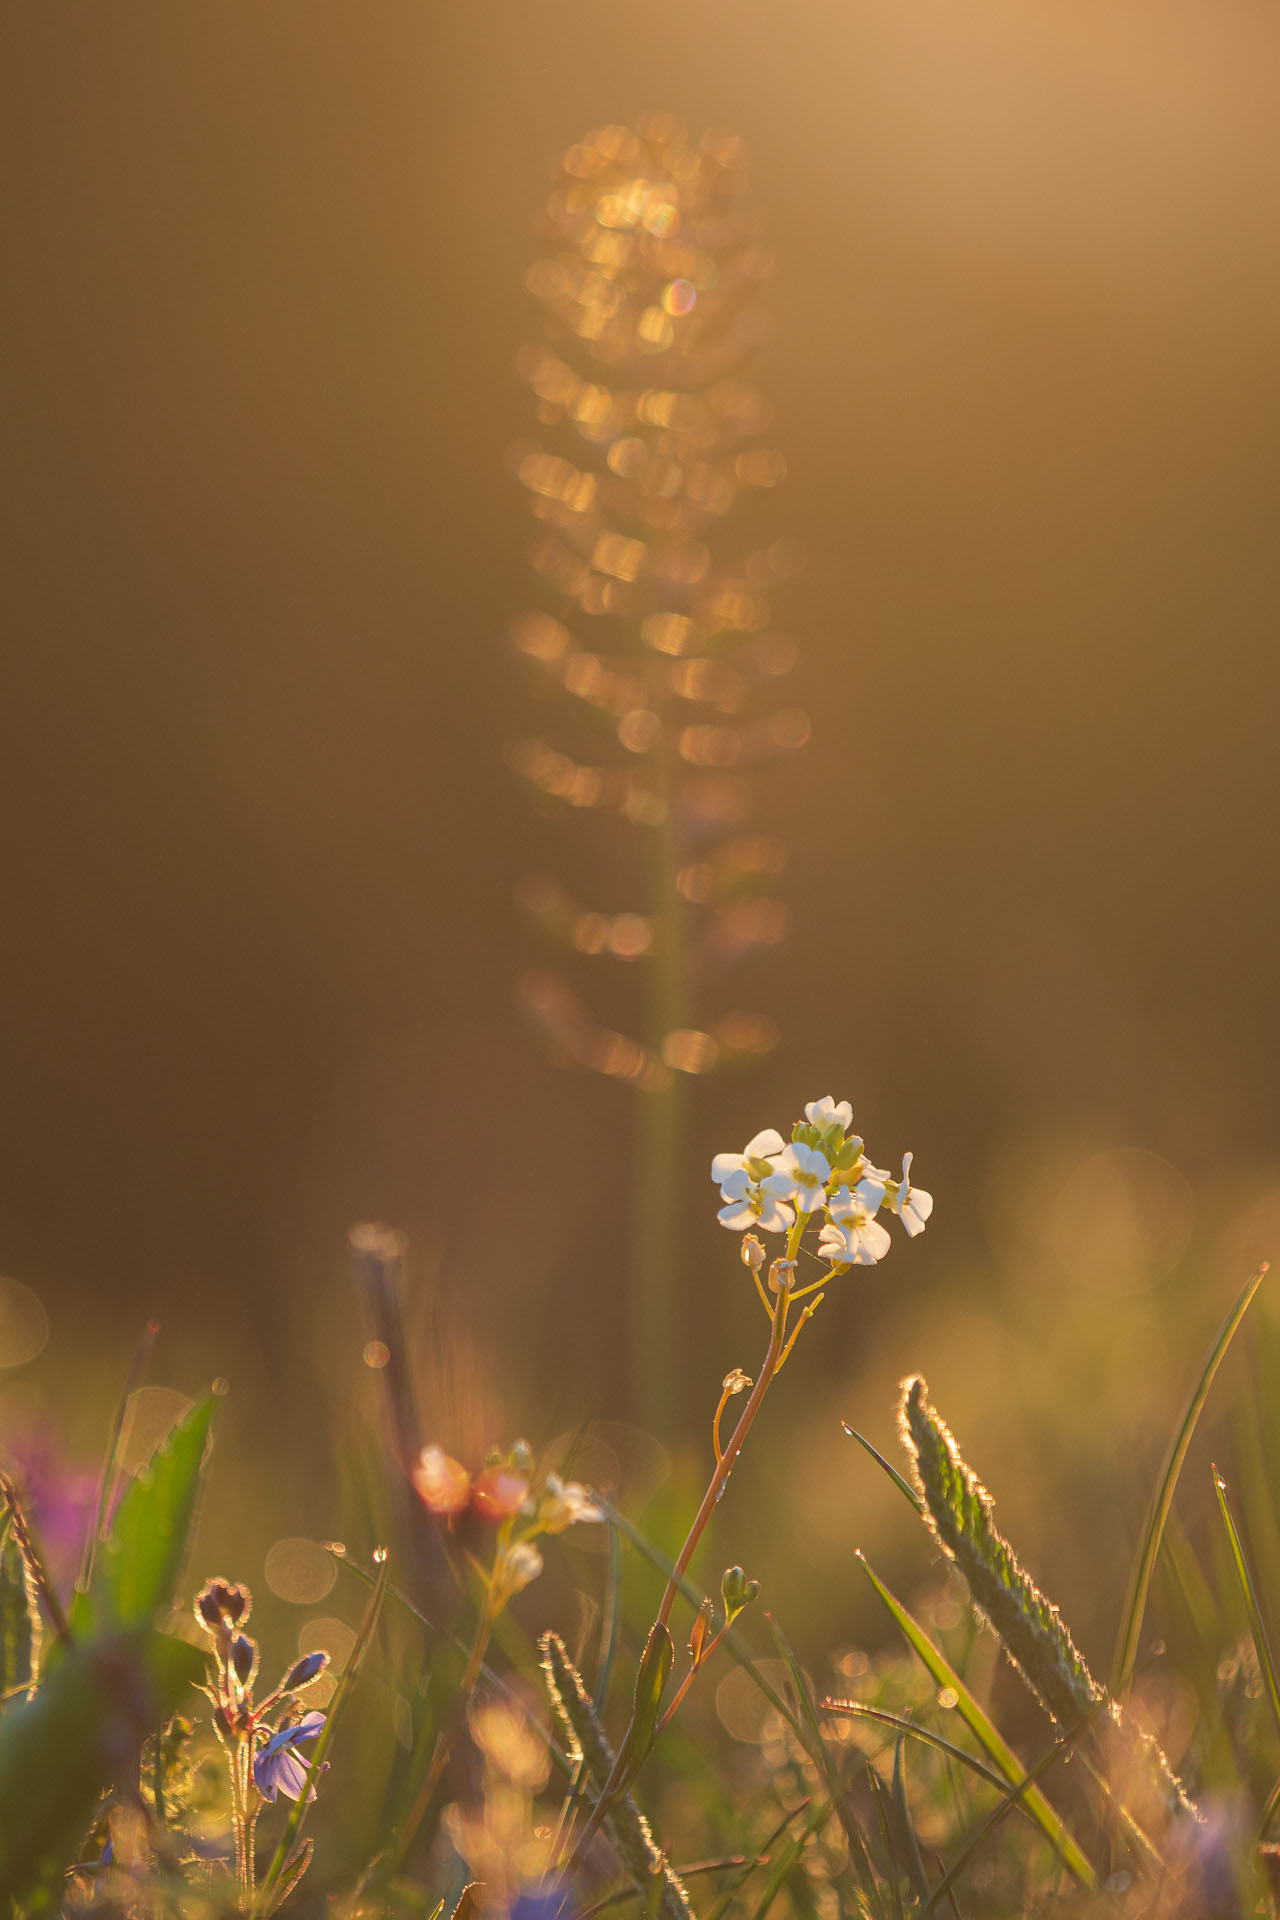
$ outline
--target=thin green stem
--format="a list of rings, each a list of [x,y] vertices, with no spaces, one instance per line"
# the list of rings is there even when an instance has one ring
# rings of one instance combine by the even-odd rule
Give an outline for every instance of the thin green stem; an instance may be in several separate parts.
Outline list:
[[[654,790],[660,811],[659,822],[647,830],[650,906],[655,936],[647,967],[647,1041],[653,1057],[666,1074],[665,1083],[639,1094],[634,1209],[634,1261],[631,1295],[632,1374],[637,1416],[655,1432],[668,1433],[679,1400],[673,1306],[677,1252],[675,1216],[686,1091],[685,1077],[663,1061],[663,1044],[670,1033],[686,1025],[686,974],[682,935],[683,905],[677,889],[678,855],[672,813],[672,749],[664,726],[652,754]]]

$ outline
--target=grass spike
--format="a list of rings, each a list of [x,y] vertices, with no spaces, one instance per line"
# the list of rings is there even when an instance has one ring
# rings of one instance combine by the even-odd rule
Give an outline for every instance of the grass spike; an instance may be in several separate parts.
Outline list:
[[[993,1627],[1013,1665],[1056,1723],[1071,1727],[1105,1713],[1124,1762],[1138,1761],[1169,1810],[1192,1814],[1196,1811],[1156,1742],[1145,1735],[1095,1681],[1057,1608],[1042,1594],[994,1524],[994,1500],[964,1460],[949,1429],[929,1403],[923,1376],[912,1376],[902,1385],[901,1430],[930,1527],[943,1550],[964,1574],[975,1604]]]
[[[559,1636],[548,1631],[539,1642],[551,1702],[566,1729],[571,1743],[571,1755],[599,1792],[613,1771],[615,1756],[595,1714],[588,1691]],[[664,1920],[692,1920],[692,1908],[685,1888],[657,1845],[648,1822],[626,1792],[618,1794],[603,1821],[619,1856],[643,1898],[651,1892],[659,1875],[657,1914]]]

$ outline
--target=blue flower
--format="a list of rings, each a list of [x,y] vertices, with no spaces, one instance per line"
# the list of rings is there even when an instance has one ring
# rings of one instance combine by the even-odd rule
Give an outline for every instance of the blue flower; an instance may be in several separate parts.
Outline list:
[[[299,1742],[316,1739],[325,1723],[325,1714],[314,1710],[297,1722],[274,1733],[253,1760],[254,1782],[267,1801],[274,1803],[279,1791],[296,1802],[307,1787],[308,1767],[293,1750]],[[315,1799],[315,1788],[307,1790],[307,1800]]]

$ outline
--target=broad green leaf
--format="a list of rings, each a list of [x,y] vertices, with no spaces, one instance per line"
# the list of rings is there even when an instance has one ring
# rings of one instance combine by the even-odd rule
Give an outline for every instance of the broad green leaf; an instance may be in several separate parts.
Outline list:
[[[1062,1821],[1038,1787],[1028,1784],[1029,1775],[961,1678],[915,1620],[884,1585],[859,1552],[858,1559],[879,1597],[938,1686],[955,1693],[957,1710],[991,1762],[1011,1786],[1022,1790],[1026,1808],[1077,1880],[1086,1887],[1094,1886],[1094,1871]]]
[[[1225,1319],[1204,1364],[1168,1450],[1149,1508],[1141,1546],[1132,1570],[1112,1668],[1111,1693],[1121,1699],[1133,1672],[1149,1587],[1179,1477],[1197,1423],[1218,1368],[1268,1268],[1264,1262],[1250,1278]]]
[[[0,1911],[8,1911],[10,1901],[26,1901],[28,1912],[56,1912],[61,1902],[63,1874],[79,1852],[101,1793],[133,1764],[140,1741],[179,1711],[191,1686],[204,1676],[204,1659],[195,1647],[159,1633],[114,1636],[68,1648],[44,1679],[37,1694],[12,1708],[0,1724]]]
[[[133,1630],[151,1626],[171,1608],[183,1570],[193,1524],[215,1402],[212,1396],[203,1397],[180,1419],[125,1491],[106,1539],[98,1547],[89,1591],[76,1594],[71,1617],[73,1631],[82,1634]]]

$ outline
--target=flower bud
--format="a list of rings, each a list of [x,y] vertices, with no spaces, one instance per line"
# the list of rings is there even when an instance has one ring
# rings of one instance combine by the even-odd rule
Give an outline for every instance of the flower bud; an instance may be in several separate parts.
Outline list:
[[[758,1580],[748,1579],[740,1566],[733,1566],[725,1570],[722,1579],[721,1592],[727,1618],[730,1622],[746,1607],[758,1598],[760,1587]]]
[[[789,1291],[794,1281],[796,1261],[779,1258],[773,1261],[769,1269],[768,1282],[770,1289],[776,1293],[782,1291],[784,1284]]]
[[[259,1655],[257,1644],[247,1635],[240,1634],[234,1639],[231,1650],[231,1666],[241,1687],[247,1689],[256,1672]]]
[[[196,1597],[194,1605],[197,1618],[206,1631],[217,1634],[227,1632],[248,1618],[251,1607],[251,1596],[247,1588],[217,1578],[209,1581]]]
[[[281,1691],[286,1692],[296,1691],[311,1684],[327,1667],[330,1657],[326,1651],[316,1651],[302,1657],[289,1670],[282,1683]]]
[[[520,1438],[513,1443],[508,1458],[508,1464],[518,1473],[528,1476],[532,1475],[535,1459],[533,1450],[527,1440]]]
[[[740,1248],[740,1256],[744,1264],[757,1274],[763,1270],[766,1254],[764,1245],[756,1235],[749,1233],[744,1236]]]
[[[484,1470],[477,1478],[472,1491],[472,1499],[475,1512],[487,1519],[504,1519],[520,1510],[529,1493],[529,1481],[527,1475],[507,1466],[500,1466]]]

